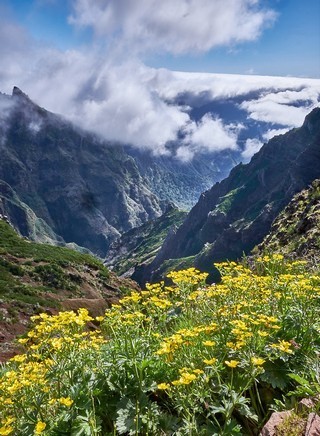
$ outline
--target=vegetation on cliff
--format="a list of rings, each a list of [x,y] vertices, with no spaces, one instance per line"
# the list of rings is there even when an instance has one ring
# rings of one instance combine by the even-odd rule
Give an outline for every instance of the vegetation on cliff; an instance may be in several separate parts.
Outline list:
[[[179,210],[173,206],[169,206],[163,215],[125,233],[111,245],[105,263],[113,269],[117,274],[127,274],[131,276],[135,271],[135,267],[139,265],[145,265],[151,263],[168,235],[176,230],[188,213]]]
[[[0,219],[0,362],[11,349],[9,342],[13,339],[15,335],[25,331],[30,316],[43,311],[55,311],[65,308],[72,308],[87,307],[94,313],[103,313],[108,304],[115,301],[121,295],[121,291],[133,286],[133,282],[128,280],[120,279],[106,268],[101,261],[91,255],[62,247],[34,243],[20,237],[10,225],[4,220]]]
[[[270,232],[259,246],[256,251],[264,252],[268,251],[282,253],[286,255],[308,259],[312,262],[319,262],[320,244],[320,179],[315,179],[308,188],[295,195],[288,205],[279,215],[273,223]]]
[[[168,276],[173,282],[170,286],[163,283],[148,285],[145,291],[133,292],[122,299],[102,316],[94,319],[84,310],[61,313],[55,316],[44,314],[35,317],[33,329],[19,341],[26,351],[15,357],[1,369],[0,401],[1,435],[10,435],[158,435],[257,434],[272,409],[285,407],[306,396],[315,397],[320,393],[319,368],[320,272],[308,272],[303,261],[286,262],[280,254],[256,259],[252,267],[232,262],[217,264],[223,278],[219,284],[209,286],[205,284],[206,274],[193,269],[172,273]],[[88,323],[97,325],[94,330],[88,329]]]
[[[277,216],[288,204],[296,193],[308,187],[311,182],[320,176],[320,108],[316,108],[306,117],[302,126],[292,130],[283,135],[275,136],[256,153],[248,164],[240,164],[233,168],[229,176],[201,195],[198,202],[192,209],[176,232],[170,237],[159,251],[154,261],[140,272],[140,282],[159,279],[159,271],[165,260],[187,258],[195,256],[194,266],[202,270],[213,271],[212,263],[222,261],[226,259],[236,260],[242,257],[243,253],[249,254],[254,247],[261,242],[270,230],[273,221]]]

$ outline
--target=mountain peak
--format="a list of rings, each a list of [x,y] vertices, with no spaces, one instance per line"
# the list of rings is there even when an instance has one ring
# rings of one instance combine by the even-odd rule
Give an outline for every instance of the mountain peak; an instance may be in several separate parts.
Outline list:
[[[29,102],[31,101],[28,95],[24,93],[21,89],[14,85],[12,93],[12,97],[17,97],[24,100]]]

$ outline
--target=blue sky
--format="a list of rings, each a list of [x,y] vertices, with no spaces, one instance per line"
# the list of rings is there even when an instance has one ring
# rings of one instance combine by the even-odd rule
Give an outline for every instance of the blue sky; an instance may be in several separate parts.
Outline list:
[[[260,36],[248,41],[242,41],[238,44],[233,41],[222,46],[215,46],[211,49],[200,53],[190,50],[184,53],[171,53],[155,47],[140,56],[148,66],[161,67],[182,71],[193,71],[227,73],[273,75],[307,77],[320,77],[320,0],[266,0],[259,2],[261,9],[272,9],[276,15],[275,19],[260,32]],[[76,26],[70,23],[69,17],[74,13],[74,2],[70,0],[2,0],[8,13],[7,17],[23,26],[36,40],[44,42],[63,50],[77,48],[86,44],[99,43],[104,44],[110,41],[111,34],[102,34],[94,36],[93,26]]]

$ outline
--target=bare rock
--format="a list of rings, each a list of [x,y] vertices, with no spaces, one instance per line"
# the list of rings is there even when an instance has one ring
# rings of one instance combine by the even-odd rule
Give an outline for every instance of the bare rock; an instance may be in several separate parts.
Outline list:
[[[286,419],[290,416],[292,412],[290,411],[284,411],[282,412],[275,412],[273,413],[268,421],[262,429],[260,435],[258,436],[277,436],[277,427]]]
[[[308,411],[308,409],[311,409],[315,407],[315,400],[312,398],[303,398],[303,399],[299,401],[298,406],[298,411],[302,412],[303,411]]]
[[[308,417],[306,429],[305,434],[305,436],[320,436],[320,416],[315,413],[310,413]]]

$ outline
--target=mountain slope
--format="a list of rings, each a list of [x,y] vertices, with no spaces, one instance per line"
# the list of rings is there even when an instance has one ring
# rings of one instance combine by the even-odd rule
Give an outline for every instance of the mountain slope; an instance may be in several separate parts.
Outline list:
[[[278,216],[273,223],[270,232],[265,238],[261,244],[257,247],[259,252],[276,252],[319,262],[320,248],[320,179],[313,181],[310,187],[296,194],[287,206]]]
[[[227,259],[235,259],[248,252],[261,241],[268,232],[275,217],[290,201],[293,195],[304,188],[315,179],[320,176],[320,109],[316,107],[306,118],[302,127],[290,131],[284,135],[277,136],[264,145],[258,153],[254,155],[249,164],[241,164],[234,168],[228,177],[201,195],[200,199],[190,212],[184,222],[174,235],[168,238],[154,261],[148,268],[143,269],[134,278],[140,281],[149,280],[157,275],[156,271],[165,260],[196,256],[195,265],[201,268],[212,270],[212,262]]]
[[[106,307],[117,300],[124,289],[135,288],[136,284],[129,280],[119,278],[111,272],[97,259],[87,254],[64,248],[41,244],[33,243],[20,237],[6,221],[0,217],[0,357],[0,361],[11,353],[12,349],[10,343],[17,334],[21,334],[26,330],[30,317],[36,313],[45,312],[54,312],[58,310],[86,307],[93,315],[102,315]]]
[[[150,219],[161,215],[164,205],[147,187],[133,159],[123,151],[122,147],[104,142],[93,135],[83,131],[59,117],[37,106],[23,93],[18,88],[14,88],[12,97],[0,95],[3,110],[0,117],[0,179],[8,184],[15,192],[21,201],[31,208],[35,215],[46,222],[53,232],[67,242],[73,242],[103,256],[111,242],[123,232],[140,225]]]
[[[195,155],[192,160],[188,162],[184,162],[172,156],[154,156],[149,153],[133,150],[129,151],[137,163],[140,172],[146,180],[151,191],[157,194],[160,199],[167,200],[174,203],[182,210],[190,210],[197,201],[201,193],[213,185],[212,184],[225,178],[229,173],[231,168],[237,164],[240,160],[239,151],[221,151],[218,153],[210,153]]]
[[[163,215],[125,233],[118,239],[111,244],[108,254],[105,260],[105,264],[114,270],[118,274],[133,275],[136,265],[149,264],[153,260],[168,234],[178,227],[186,216],[186,212],[180,211],[173,206],[169,206]]]

